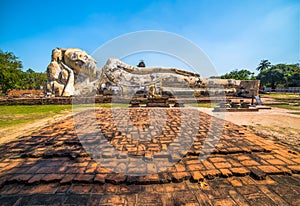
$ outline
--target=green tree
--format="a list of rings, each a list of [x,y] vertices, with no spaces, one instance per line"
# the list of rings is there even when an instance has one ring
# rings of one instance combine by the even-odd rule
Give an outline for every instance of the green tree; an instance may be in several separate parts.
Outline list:
[[[291,64],[289,65],[285,65],[284,72],[285,85],[286,87],[293,86],[300,86],[300,77],[299,79],[300,73],[300,68],[298,64]]]
[[[255,79],[254,74],[254,73],[245,69],[240,69],[242,70],[234,70],[221,76],[220,75],[221,79],[229,79],[244,80]]]
[[[47,74],[45,72],[41,72],[39,73],[35,72],[35,77],[34,81],[35,83],[33,89],[40,89],[41,86],[45,87],[46,85],[47,79],[48,81]]]
[[[300,67],[296,64],[276,64],[278,65],[274,65],[269,68],[262,71],[258,74],[257,78],[261,80],[261,84],[265,86],[269,86],[273,88],[277,86],[283,86],[287,87],[292,86],[300,86]]]
[[[261,60],[260,64],[259,65],[256,69],[256,70],[261,71],[262,71],[269,68],[270,66],[271,68],[271,63],[267,60]]]
[[[283,74],[282,70],[281,70],[277,68],[272,68],[268,69],[261,71],[257,77],[260,80],[262,85],[269,86],[273,88],[273,89],[280,84],[282,84],[283,80]]]
[[[47,81],[47,77],[46,73],[40,73],[33,71],[35,70],[29,69],[27,71],[23,73],[23,77],[22,86],[23,89],[40,89],[41,86],[45,86]]]
[[[22,74],[22,70],[20,69],[24,66],[22,66],[22,62],[18,60],[18,56],[17,58],[12,52],[4,52],[0,49],[0,90],[5,93],[7,90],[15,88],[19,88],[21,87],[20,80]]]
[[[45,86],[47,81],[47,76],[45,72],[36,72],[30,68],[25,72],[21,71],[22,66],[22,62],[18,60],[18,56],[17,58],[12,52],[4,52],[0,49],[0,92],[6,93],[8,90],[13,89],[40,89],[41,86]]]

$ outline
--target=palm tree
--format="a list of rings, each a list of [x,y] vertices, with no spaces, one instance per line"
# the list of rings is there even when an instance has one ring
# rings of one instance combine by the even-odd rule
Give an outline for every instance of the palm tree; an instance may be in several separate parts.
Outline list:
[[[271,63],[267,60],[261,60],[261,61],[259,65],[256,69],[256,70],[261,71],[262,71],[269,68],[271,65]]]

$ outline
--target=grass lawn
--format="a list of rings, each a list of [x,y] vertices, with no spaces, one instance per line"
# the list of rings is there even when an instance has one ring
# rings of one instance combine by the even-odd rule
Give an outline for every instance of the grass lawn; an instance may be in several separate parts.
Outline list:
[[[194,107],[200,107],[209,108],[213,108],[217,105],[213,103],[195,103],[193,104],[186,104],[186,105]]]
[[[271,93],[269,94],[264,94],[260,96],[262,97],[266,97],[273,98],[277,101],[280,102],[275,104],[270,104],[269,106],[285,109],[292,110],[300,110],[300,94],[281,93]],[[267,105],[269,104],[265,104]],[[280,104],[281,103],[283,104]]]
[[[42,119],[48,117],[50,117],[61,112],[65,110],[67,110],[71,111],[72,107],[71,105],[14,105],[12,106],[0,106],[0,128],[2,128],[15,125],[28,123],[33,122],[36,120]]]
[[[278,98],[285,99],[296,98],[300,98],[300,94],[284,93],[270,93],[268,94],[261,94],[262,97],[272,97],[277,99]]]
[[[12,106],[0,106],[0,129],[11,126],[14,126],[33,122],[44,118],[51,117],[57,114],[61,113],[65,111],[72,112],[72,105],[14,105]],[[74,105],[74,112],[80,111],[91,108],[95,106],[95,108],[112,108],[119,107],[123,108],[129,106],[126,104],[111,104],[108,103],[104,104],[98,104]]]
[[[283,93],[271,93],[267,94],[263,94],[259,95],[262,97],[266,97],[273,98],[278,101],[280,102],[291,103],[300,103],[300,94]]]
[[[300,110],[300,104],[291,104],[285,105],[287,104],[281,104],[283,105],[277,104],[279,105],[273,105],[271,106],[284,109],[293,110]]]

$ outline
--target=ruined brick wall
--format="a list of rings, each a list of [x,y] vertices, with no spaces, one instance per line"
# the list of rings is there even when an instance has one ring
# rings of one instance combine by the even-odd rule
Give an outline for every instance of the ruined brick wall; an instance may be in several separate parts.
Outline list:
[[[17,90],[13,89],[15,90],[11,90],[7,92],[7,96],[10,97],[43,97],[44,95],[44,90]]]

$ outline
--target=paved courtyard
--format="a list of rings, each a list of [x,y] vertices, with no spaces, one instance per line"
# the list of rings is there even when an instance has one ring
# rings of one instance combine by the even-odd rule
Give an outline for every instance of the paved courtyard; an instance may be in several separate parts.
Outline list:
[[[216,118],[191,108],[169,108],[165,109],[134,108],[130,109],[98,109],[85,111],[39,130],[12,142],[0,146],[0,205],[300,205],[300,153],[284,145],[258,136],[237,125]]]

